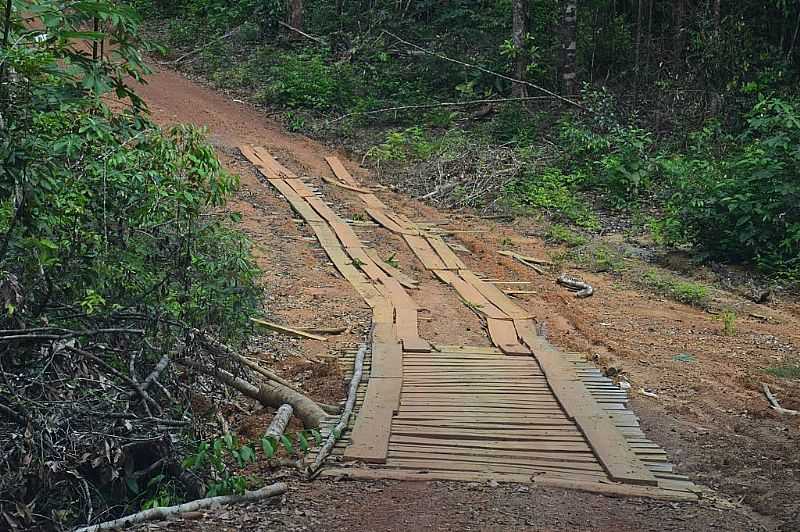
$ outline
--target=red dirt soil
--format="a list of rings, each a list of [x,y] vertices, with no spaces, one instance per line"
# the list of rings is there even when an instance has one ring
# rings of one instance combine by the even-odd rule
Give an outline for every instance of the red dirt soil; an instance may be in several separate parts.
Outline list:
[[[767,306],[750,303],[729,293],[723,297],[736,302],[738,316],[735,336],[723,336],[721,321],[705,311],[664,300],[608,274],[578,273],[596,288],[593,298],[578,300],[554,282],[555,274],[540,275],[496,251],[511,242],[518,253],[544,257],[554,250],[530,234],[536,223],[525,219],[506,224],[438,211],[394,192],[381,191],[380,199],[413,220],[449,220],[453,229],[485,231],[481,233],[457,233],[450,238],[472,251],[461,256],[470,269],[495,279],[530,282],[520,303],[545,324],[549,340],[562,348],[595,356],[601,365],[623,368],[632,384],[633,406],[648,436],[667,450],[678,471],[709,488],[699,503],[677,504],[523,486],[446,483],[319,481],[294,483],[284,499],[207,512],[157,527],[173,529],[235,530],[614,530],[800,530],[800,417],[784,418],[770,410],[759,385],[766,381],[787,408],[800,408],[800,382],[772,377],[763,370],[799,353],[798,302],[775,300]],[[263,338],[255,350],[275,370],[298,383],[317,400],[333,404],[344,397],[343,376],[330,359],[358,345],[369,319],[369,310],[345,280],[341,278],[285,202],[261,182],[236,148],[242,144],[262,145],[290,169],[312,179],[335,209],[347,217],[364,212],[354,194],[325,185],[318,176],[333,176],[323,157],[335,153],[363,184],[381,190],[367,172],[348,160],[343,151],[282,130],[255,108],[239,103],[168,70],[150,75],[149,84],[139,89],[158,124],[185,122],[205,126],[224,166],[241,176],[242,188],[228,207],[243,214],[242,228],[250,235],[268,294],[267,310],[275,320],[294,326],[351,327],[348,332],[320,342],[273,336]],[[355,228],[385,256],[395,253],[401,269],[419,280],[421,289],[412,295],[420,306],[447,318],[420,322],[421,335],[436,343],[490,345],[479,321],[451,290],[429,276],[402,242],[381,229]],[[239,421],[239,431],[258,433],[269,418],[263,411]],[[672,359],[682,352],[697,357],[692,364]],[[641,387],[657,391],[658,400],[636,393]],[[752,313],[770,320],[748,317]]]

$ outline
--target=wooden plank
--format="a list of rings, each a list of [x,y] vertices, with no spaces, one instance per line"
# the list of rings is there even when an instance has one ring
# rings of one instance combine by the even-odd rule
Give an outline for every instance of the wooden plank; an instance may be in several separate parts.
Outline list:
[[[462,346],[458,345],[436,344],[437,350],[443,353],[462,353],[460,352],[473,353],[490,354],[501,355],[500,351],[493,347],[483,346]]]
[[[404,229],[398,225],[386,215],[386,213],[382,209],[366,208],[367,214],[380,225],[386,229],[394,233],[406,235],[417,235],[420,233]]]
[[[435,421],[459,423],[485,423],[489,422],[485,416],[476,416],[470,413],[452,414],[437,414],[433,413],[421,415],[417,413],[404,413],[400,411],[394,420],[399,421],[415,422],[424,421]],[[490,422],[498,424],[531,425],[549,425],[576,426],[573,421],[563,417],[555,417],[551,415],[527,415],[503,416],[492,416]]]
[[[460,270],[459,275],[468,283],[474,287],[488,300],[494,305],[510,317],[516,319],[528,319],[531,317],[530,313],[516,304],[494,285],[483,281],[472,272],[468,270]]]
[[[373,194],[361,194],[360,197],[367,207],[374,209],[383,211],[389,208],[378,198]]]
[[[420,427],[392,426],[392,436],[404,436],[457,439],[462,440],[481,440],[523,442],[534,441],[561,442],[585,442],[583,435],[579,433],[573,434],[542,433],[515,431],[517,432],[492,430],[488,431],[481,431],[473,429],[456,429],[452,428],[440,429],[432,427]]]
[[[525,474],[511,474],[445,471],[407,471],[387,469],[349,468],[329,468],[322,472],[322,476],[339,477],[345,477],[368,480],[383,479],[389,479],[405,481],[422,481],[445,480],[477,482],[486,482],[493,479],[498,482],[521,483],[531,483],[539,486],[578,490],[612,496],[643,497],[667,501],[687,502],[699,500],[696,494],[662,489],[654,487],[607,483],[592,481],[588,482],[563,479],[545,475],[532,476]]]
[[[388,295],[395,309],[395,329],[397,337],[401,340],[404,350],[419,352],[423,352],[430,351],[430,344],[419,337],[417,316],[418,312],[417,305],[413,300],[405,291],[396,279],[389,277],[384,277],[382,281],[383,286]]]
[[[513,356],[530,356],[531,352],[528,348],[522,345],[519,341],[516,330],[512,321],[508,320],[492,318],[487,318],[487,324],[490,338],[495,345],[501,349],[505,354]]]
[[[324,158],[338,179],[354,187],[358,187],[359,185],[342,163],[336,156],[328,156]]]
[[[273,331],[283,334],[299,338],[316,340],[319,341],[327,341],[327,338],[289,327],[280,325],[272,322],[256,318],[250,318],[250,320],[259,325]]]
[[[584,452],[592,450],[585,442],[535,442],[533,441],[519,442],[496,440],[486,440],[476,441],[453,439],[430,438],[420,437],[392,435],[390,439],[391,443],[420,444],[430,446],[440,444],[452,447],[506,450],[554,451],[565,452]]]
[[[356,460],[371,463],[386,463],[390,434],[391,422],[395,407],[398,403],[401,391],[401,378],[370,378],[367,390],[367,395],[359,412],[353,429],[351,433],[351,443],[346,449],[344,455],[345,460]]]
[[[476,462],[457,460],[440,461],[436,460],[421,460],[410,458],[392,458],[387,463],[393,467],[431,471],[435,470],[491,472],[508,473],[514,474],[522,471],[532,474],[540,473],[546,470],[546,465],[540,468],[524,465],[507,465],[502,463]],[[573,471],[573,475],[566,472],[560,474],[570,478],[589,480],[600,480],[606,478],[604,474],[598,474],[588,471]]]
[[[375,323],[373,327],[372,350],[372,358],[371,377],[390,377],[399,378],[403,377],[403,370],[402,349],[398,339],[395,337],[393,327],[391,323]]]
[[[436,236],[432,237],[428,236],[426,240],[436,252],[444,263],[447,269],[453,269],[457,270],[466,268],[466,266],[441,237]]]
[[[345,249],[347,253],[353,260],[354,265],[368,276],[372,281],[380,281],[387,276],[381,268],[379,268],[365,252],[363,248],[356,248],[346,247]]]
[[[275,174],[276,178],[287,179],[297,178],[297,175],[280,163],[263,147],[257,146],[253,148],[259,157]]]
[[[387,462],[392,465],[396,460],[412,460],[439,461],[445,463],[453,461],[480,464],[501,464],[505,466],[512,466],[529,467],[542,470],[569,472],[591,472],[600,477],[607,478],[601,466],[595,462],[577,462],[543,460],[517,455],[502,455],[474,456],[470,454],[462,454],[440,453],[437,448],[423,448],[426,450],[395,450],[390,447]]]
[[[442,269],[434,270],[434,274],[443,282],[452,286],[470,308],[490,318],[503,319],[508,319],[508,316],[493,305],[486,299],[473,287],[464,281],[457,273]]]
[[[435,252],[424,238],[420,236],[405,234],[403,234],[403,238],[405,239],[412,251],[424,266],[429,270],[445,270],[446,268],[444,264]]]
[[[515,326],[520,337],[533,351],[557,398],[568,415],[572,417],[589,442],[598,458],[612,480],[634,484],[654,486],[658,483],[653,475],[631,449],[624,436],[614,425],[612,418],[600,407],[577,378],[570,363],[562,359],[560,353],[546,343],[544,339],[536,334],[531,320],[515,320]]]
[[[327,183],[338,187],[347,190],[354,192],[364,194],[368,194],[372,192],[367,189],[347,184],[335,179],[322,175],[321,178]]]
[[[379,267],[388,275],[398,280],[398,281],[403,287],[411,289],[418,289],[418,281],[402,272],[402,271],[394,267],[381,258],[377,251],[371,248],[364,248],[365,252],[373,261]]]
[[[390,444],[389,451],[390,456],[394,453],[406,453],[423,452],[439,454],[443,457],[451,456],[472,456],[477,458],[502,459],[507,457],[534,461],[542,463],[560,463],[577,465],[582,464],[594,464],[597,468],[601,468],[594,455],[590,452],[582,453],[578,452],[560,453],[556,451],[552,452],[524,451],[507,451],[487,449],[466,448],[437,446],[432,447],[417,445]]]
[[[290,186],[296,191],[298,195],[304,198],[316,198],[313,192],[299,179],[285,179],[285,182]]]

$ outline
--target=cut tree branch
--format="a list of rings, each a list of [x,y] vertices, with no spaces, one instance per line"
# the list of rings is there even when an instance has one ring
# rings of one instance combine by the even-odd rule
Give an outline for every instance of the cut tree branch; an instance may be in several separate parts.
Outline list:
[[[248,491],[241,495],[230,495],[205,498],[174,506],[153,508],[117,519],[86,527],[79,528],[74,532],[93,532],[102,530],[126,528],[131,525],[152,520],[164,520],[177,514],[195,511],[215,506],[233,504],[258,500],[283,494],[288,490],[287,484],[280,482],[254,491]]]

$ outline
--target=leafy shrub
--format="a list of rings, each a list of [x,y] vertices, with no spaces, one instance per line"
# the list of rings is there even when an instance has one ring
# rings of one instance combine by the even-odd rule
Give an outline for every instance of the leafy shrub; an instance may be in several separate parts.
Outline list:
[[[258,99],[265,103],[275,103],[297,108],[310,108],[318,110],[327,110],[344,106],[352,100],[349,84],[351,77],[348,65],[331,65],[326,62],[324,57],[317,53],[304,53],[294,54],[288,53],[282,55],[268,67],[266,85],[257,95]]]
[[[577,192],[577,184],[581,179],[574,175],[566,175],[556,168],[547,168],[540,173],[535,174],[531,171],[526,172],[523,176],[511,183],[507,189],[506,194],[510,204],[514,205],[547,210],[581,226],[589,228],[597,227],[597,220],[583,198]]]
[[[797,184],[797,177],[800,173],[800,102],[791,102],[774,98],[765,98],[756,105],[748,117],[746,130],[731,142],[731,150],[715,159],[693,156],[675,159],[669,164],[676,190],[668,202],[668,215],[662,224],[663,235],[672,243],[688,243],[696,245],[714,257],[739,261],[751,261],[767,271],[796,270],[800,265],[800,188]]]
[[[578,184],[587,189],[599,189],[607,194],[607,200],[612,206],[621,207],[639,200],[643,193],[651,189],[653,165],[649,154],[653,141],[650,133],[637,127],[614,124],[606,130],[599,130],[572,120],[564,120],[560,127],[560,138],[566,157],[564,165],[581,178]]]
[[[382,143],[372,148],[367,152],[367,156],[378,162],[385,161],[402,161],[410,159],[426,159],[435,151],[436,145],[429,140],[423,129],[419,126],[415,126],[401,131],[393,131],[387,134],[386,140]]]

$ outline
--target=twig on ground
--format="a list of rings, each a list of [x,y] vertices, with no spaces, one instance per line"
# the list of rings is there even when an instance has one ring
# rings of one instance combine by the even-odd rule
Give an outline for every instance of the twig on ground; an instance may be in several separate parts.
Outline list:
[[[175,515],[215,506],[254,501],[283,494],[288,490],[287,484],[280,482],[254,491],[248,491],[241,495],[230,495],[205,498],[174,506],[153,508],[124,517],[95,525],[79,528],[74,532],[93,532],[101,530],[124,528],[134,524],[152,520],[163,520]]]
[[[313,36],[295,27],[290,25],[284,21],[278,20],[278,24],[292,31],[297,33],[306,38],[316,42],[324,46],[327,46],[327,43],[322,39],[318,37]]]
[[[529,96],[527,97],[515,97],[503,98],[481,99],[470,100],[461,102],[440,102],[428,104],[424,104],[400,106],[382,108],[366,111],[357,111],[343,115],[330,121],[332,123],[357,115],[368,115],[409,110],[413,110],[428,109],[446,107],[458,107],[485,104],[514,102],[523,101],[548,100],[556,99],[552,96]]]

